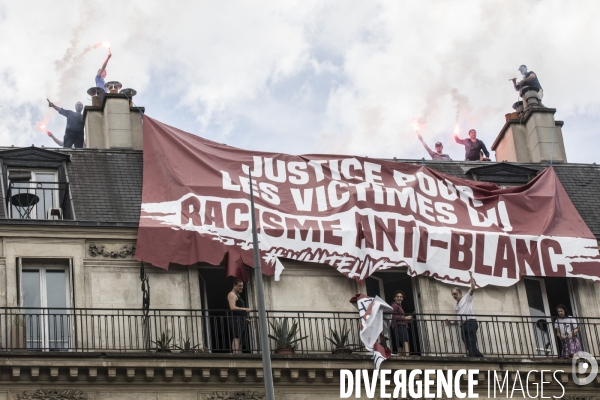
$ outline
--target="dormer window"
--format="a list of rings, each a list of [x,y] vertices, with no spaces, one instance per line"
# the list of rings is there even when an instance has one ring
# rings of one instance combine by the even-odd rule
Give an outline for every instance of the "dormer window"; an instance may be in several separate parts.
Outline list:
[[[8,186],[7,199],[10,206],[10,218],[17,219],[63,219],[63,208],[60,203],[61,195],[66,190],[66,184],[58,182],[57,171],[47,170],[13,170],[8,170]]]
[[[67,176],[66,163],[70,161],[70,155],[59,152],[32,147],[19,149],[0,151],[0,162],[2,173],[1,185],[4,202],[0,209],[0,218],[28,220],[64,220],[74,219],[71,203],[70,189]]]

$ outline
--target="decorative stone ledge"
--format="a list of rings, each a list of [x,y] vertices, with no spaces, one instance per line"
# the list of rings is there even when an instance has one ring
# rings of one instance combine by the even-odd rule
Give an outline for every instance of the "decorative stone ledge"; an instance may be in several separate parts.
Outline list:
[[[78,390],[67,390],[69,389],[61,390],[50,389],[46,390],[41,389],[34,391],[26,391],[20,394],[15,395],[17,400],[87,400],[91,398],[88,395]]]
[[[119,244],[103,245],[91,243],[88,247],[88,254],[92,257],[100,257],[118,259],[130,258],[134,256],[136,249],[136,245],[117,245]]]

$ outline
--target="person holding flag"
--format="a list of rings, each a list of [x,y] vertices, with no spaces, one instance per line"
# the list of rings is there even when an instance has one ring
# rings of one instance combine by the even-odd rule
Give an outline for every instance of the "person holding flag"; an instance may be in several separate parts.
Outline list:
[[[363,294],[357,294],[350,299],[350,303],[354,304],[358,309],[361,322],[360,337],[363,344],[368,352],[373,352],[375,370],[379,369],[382,362],[391,357],[391,351],[387,344],[389,340],[390,324],[390,318],[384,318],[384,314],[392,314],[393,308],[378,296],[374,298]]]

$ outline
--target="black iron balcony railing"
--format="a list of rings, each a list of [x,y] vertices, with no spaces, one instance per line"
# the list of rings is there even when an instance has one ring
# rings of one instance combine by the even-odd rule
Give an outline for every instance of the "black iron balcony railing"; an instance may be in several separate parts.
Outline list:
[[[6,198],[7,204],[10,211],[10,217],[14,219],[36,219],[40,220],[57,219],[72,219],[71,212],[69,189],[69,183],[65,182],[41,182],[27,181],[25,182],[10,182],[7,189]]]
[[[146,317],[140,309],[96,309],[0,308],[0,347],[6,351],[83,352],[165,352],[198,353],[202,352],[223,353],[261,353],[256,312],[251,312],[244,316],[234,315],[228,310],[151,310]],[[292,347],[294,354],[330,354],[341,348],[360,354],[367,354],[360,340],[360,321],[356,312],[344,312],[267,311],[271,341],[271,351]],[[477,315],[476,346],[485,357],[513,358],[558,357],[562,355],[562,342],[557,336],[553,317]],[[407,327],[410,355],[440,357],[467,356],[463,328],[454,315],[432,314],[416,314]],[[577,326],[571,325],[584,351],[600,357],[600,319],[576,318]],[[331,340],[336,336],[347,337],[345,343],[338,343],[338,349]],[[391,339],[393,352],[402,352]]]

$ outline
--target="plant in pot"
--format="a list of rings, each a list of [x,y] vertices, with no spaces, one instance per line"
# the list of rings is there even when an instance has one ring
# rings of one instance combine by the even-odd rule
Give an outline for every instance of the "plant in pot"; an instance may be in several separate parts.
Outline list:
[[[171,342],[173,338],[171,337],[167,337],[166,333],[162,332],[161,336],[157,340],[152,342],[156,345],[155,350],[158,352],[171,352],[172,346]]]
[[[175,345],[175,348],[183,353],[201,353],[205,351],[200,347],[202,345],[198,344],[193,346],[189,338],[186,338],[184,342],[183,340],[182,346]]]
[[[11,336],[11,347],[14,349],[22,349],[26,348],[26,315],[19,312],[17,314],[13,315],[12,319]]]
[[[285,354],[289,355],[293,354],[297,346],[296,343],[308,337],[306,336],[300,338],[296,338],[298,331],[298,325],[295,321],[290,325],[287,317],[282,319],[282,320],[270,322],[271,328],[273,333],[267,336],[275,341],[274,349],[276,354]]]
[[[332,330],[330,327],[330,332],[331,336],[325,338],[330,341],[333,346],[332,354],[351,354],[356,346],[349,343],[349,335],[350,333],[348,329],[344,329],[340,334],[337,330]]]

